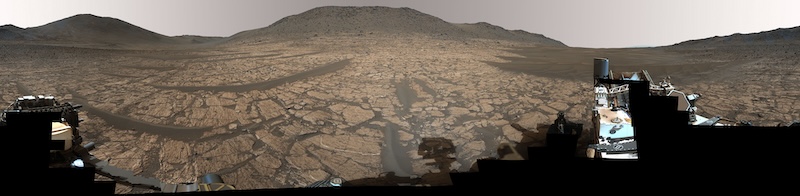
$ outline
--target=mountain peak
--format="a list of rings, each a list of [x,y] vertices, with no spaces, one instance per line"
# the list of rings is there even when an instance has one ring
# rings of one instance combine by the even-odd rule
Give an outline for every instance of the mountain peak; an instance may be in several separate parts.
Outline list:
[[[110,18],[108,17],[103,17],[91,14],[76,14],[76,15],[66,18],[67,19],[83,19],[81,18],[90,19],[95,19],[106,18]]]
[[[61,28],[65,27],[80,28],[121,28],[119,27],[128,28],[139,28],[139,27],[118,19],[109,17],[102,17],[91,14],[79,14],[52,22],[42,26],[36,27],[34,28]]]
[[[112,44],[110,45],[125,44],[130,45],[160,43],[167,41],[169,43],[168,37],[153,32],[115,18],[98,16],[91,14],[79,14],[40,26],[24,29],[24,31],[17,31],[14,36],[5,36],[3,39],[38,41],[75,42],[89,44]]]
[[[15,26],[16,25],[6,24],[8,25],[4,25],[0,26],[0,40],[20,40],[29,39],[24,33],[25,29]]]
[[[8,24],[0,26],[0,29],[17,30],[21,30],[22,28],[16,26],[11,24]]]
[[[231,37],[235,40],[255,39],[255,40],[278,36],[303,37],[322,35],[360,35],[376,33],[412,35],[421,35],[447,39],[500,39],[520,41],[532,41],[538,43],[564,46],[562,43],[537,34],[514,32],[509,31],[501,27],[484,22],[472,24],[455,24],[447,22],[437,17],[406,7],[397,8],[378,6],[357,7],[353,6],[325,6],[311,9],[301,13],[283,18],[266,27],[242,32]]]
[[[425,14],[409,8],[395,8],[379,6],[368,6],[364,7],[348,6],[325,6],[311,9],[302,13],[286,17],[268,26],[268,31],[293,33],[357,33],[365,31],[420,31],[422,27],[433,28],[428,30],[438,30],[437,24],[446,24],[447,22],[433,16]]]

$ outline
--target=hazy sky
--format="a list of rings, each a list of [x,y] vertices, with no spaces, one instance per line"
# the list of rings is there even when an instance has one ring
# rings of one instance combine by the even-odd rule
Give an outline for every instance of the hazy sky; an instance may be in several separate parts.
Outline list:
[[[741,33],[751,33],[782,28],[800,26],[800,1],[794,0],[578,0],[410,0],[282,0],[118,0],[1,0],[0,5],[0,24],[13,24],[22,28],[38,26],[74,15],[84,13],[117,18],[149,30],[169,36],[182,35],[229,36],[241,31],[265,27],[286,16],[297,14],[319,6],[333,5],[407,7],[441,18],[446,21],[456,23],[486,22],[509,29],[521,29],[529,32],[540,33],[574,47],[619,47],[668,45],[687,40]]]

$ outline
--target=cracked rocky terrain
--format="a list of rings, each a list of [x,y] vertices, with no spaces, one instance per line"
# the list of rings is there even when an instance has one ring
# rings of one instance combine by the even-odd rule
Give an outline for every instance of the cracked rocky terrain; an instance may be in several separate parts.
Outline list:
[[[757,125],[771,125],[800,119],[800,75],[798,38],[778,43],[727,45],[698,39],[697,43],[653,48],[612,49],[570,48],[556,41],[542,41],[543,37],[518,37],[479,36],[486,24],[465,24],[470,31],[433,22],[446,35],[420,31],[379,31],[386,26],[365,22],[357,23],[368,26],[360,30],[321,30],[288,36],[279,32],[296,31],[290,23],[302,24],[306,15],[348,12],[331,8],[293,16],[262,31],[247,31],[228,38],[209,38],[201,43],[176,43],[117,46],[0,39],[0,97],[7,105],[19,96],[29,94],[51,94],[63,100],[83,104],[81,129],[85,140],[97,142],[97,148],[92,153],[118,167],[171,183],[193,182],[198,175],[214,172],[239,189],[301,187],[334,176],[350,180],[376,177],[389,172],[402,176],[444,172],[442,168],[467,172],[476,159],[498,157],[498,148],[504,144],[515,145],[522,142],[524,134],[534,138],[543,136],[537,125],[552,123],[559,111],[565,111],[568,120],[589,124],[590,118],[592,57],[609,57],[613,71],[633,71],[646,68],[656,79],[669,75],[679,90],[704,95],[698,103],[702,115],[750,121]],[[447,167],[438,166],[418,152],[422,141],[429,138],[444,138],[453,142],[455,160]],[[118,193],[148,192],[118,185]],[[401,15],[417,11],[382,8]],[[374,13],[364,8],[351,8],[357,13]],[[529,133],[520,132],[514,126],[529,129]]]

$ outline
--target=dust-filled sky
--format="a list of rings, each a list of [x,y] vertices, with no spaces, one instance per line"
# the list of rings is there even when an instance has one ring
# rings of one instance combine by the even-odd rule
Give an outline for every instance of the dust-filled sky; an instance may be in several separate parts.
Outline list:
[[[668,45],[688,40],[739,33],[752,33],[782,28],[800,26],[800,1],[793,0],[545,0],[371,0],[149,0],[3,0],[0,4],[0,24],[12,24],[24,28],[38,26],[74,15],[84,13],[117,18],[155,32],[170,36],[181,35],[229,36],[241,31],[265,27],[284,17],[300,13],[316,7],[332,5],[343,6],[372,6],[409,7],[453,23],[465,23],[486,22],[512,30],[519,29],[534,33],[538,33],[563,42],[569,46],[598,48],[615,47],[654,46]]]

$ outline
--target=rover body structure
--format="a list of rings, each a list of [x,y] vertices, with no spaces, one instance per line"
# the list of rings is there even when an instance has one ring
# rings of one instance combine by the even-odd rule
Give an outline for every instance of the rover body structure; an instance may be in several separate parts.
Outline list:
[[[698,94],[690,94],[677,90],[670,81],[669,76],[658,82],[654,81],[647,70],[643,70],[635,72],[614,72],[609,69],[609,60],[605,58],[594,58],[594,102],[592,107],[594,127],[597,139],[595,144],[590,145],[590,155],[599,152],[600,158],[609,159],[637,159],[637,146],[634,137],[634,131],[633,120],[629,108],[630,99],[629,92],[629,84],[625,84],[625,81],[641,81],[649,83],[649,96],[672,96],[678,98],[677,111],[690,113],[686,124],[700,126],[732,126],[749,125],[749,122],[736,122],[720,117],[706,117],[696,114],[697,108],[695,101],[702,96]]]

